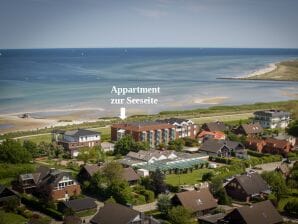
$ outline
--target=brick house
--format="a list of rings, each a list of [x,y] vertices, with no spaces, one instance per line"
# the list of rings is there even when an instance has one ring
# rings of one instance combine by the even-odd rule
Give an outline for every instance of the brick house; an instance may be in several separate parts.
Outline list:
[[[42,193],[44,195],[50,200],[58,201],[59,200],[68,200],[72,196],[81,194],[81,189],[78,183],[71,175],[71,173],[59,170],[52,168],[50,169],[46,167],[42,166],[37,169],[36,173],[32,173],[24,174],[20,175],[17,185],[17,189],[22,192],[38,194]]]
[[[243,124],[239,126],[239,127],[234,130],[234,133],[240,135],[253,136],[258,135],[262,133],[263,133],[263,129],[261,125],[258,123],[253,123],[249,124]]]

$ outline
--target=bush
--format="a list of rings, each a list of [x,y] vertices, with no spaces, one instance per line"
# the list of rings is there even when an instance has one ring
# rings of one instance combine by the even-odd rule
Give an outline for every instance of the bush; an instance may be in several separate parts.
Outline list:
[[[0,163],[0,179],[11,178],[16,178],[21,174],[26,173],[30,173],[34,171],[35,170],[35,166],[32,164],[12,164]]]
[[[297,218],[298,212],[298,199],[296,198],[294,198],[292,199],[286,203],[285,208],[284,206],[284,211],[288,214],[294,216],[296,216]]]

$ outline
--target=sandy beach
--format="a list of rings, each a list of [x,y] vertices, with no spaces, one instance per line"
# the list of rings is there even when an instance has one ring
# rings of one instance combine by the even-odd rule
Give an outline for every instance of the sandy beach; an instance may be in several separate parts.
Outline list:
[[[265,74],[273,71],[277,69],[277,64],[273,63],[268,64],[265,68],[262,68],[246,75],[242,76],[239,76],[235,78],[244,79],[251,78],[257,76]]]
[[[216,96],[218,97],[201,98],[200,98],[193,100],[193,103],[198,104],[208,104],[212,105],[219,104],[223,102],[228,99],[229,99],[229,97],[221,96]]]

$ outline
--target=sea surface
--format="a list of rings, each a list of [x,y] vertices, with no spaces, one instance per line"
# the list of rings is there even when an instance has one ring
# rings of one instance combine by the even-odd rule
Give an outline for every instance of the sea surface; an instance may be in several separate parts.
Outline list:
[[[165,110],[177,110],[208,107],[216,103],[220,105],[228,105],[285,100],[297,98],[297,82],[268,81],[228,80],[216,79],[220,77],[231,77],[244,76],[259,69],[265,68],[268,64],[290,59],[298,59],[298,49],[233,49],[199,48],[108,48],[104,49],[50,49],[0,50],[0,114],[21,113],[30,112],[41,117],[60,114],[78,112],[85,110],[89,112],[82,115],[82,118],[106,116],[114,116],[118,114],[121,105],[110,105],[110,99],[114,97],[111,92],[112,87],[160,87],[161,93],[157,95],[130,95],[139,98],[143,98],[149,96],[157,98],[160,102],[156,105],[126,105],[128,113],[153,113]],[[211,97],[216,99],[208,101]]]

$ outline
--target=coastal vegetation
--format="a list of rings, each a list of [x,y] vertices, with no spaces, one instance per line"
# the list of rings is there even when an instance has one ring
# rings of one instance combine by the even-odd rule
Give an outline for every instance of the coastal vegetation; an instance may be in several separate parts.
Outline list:
[[[276,69],[275,69],[272,71],[262,74],[254,76],[250,76],[242,79],[255,80],[267,80],[286,81],[298,81],[298,60],[292,60],[290,61],[284,61],[276,64]]]

